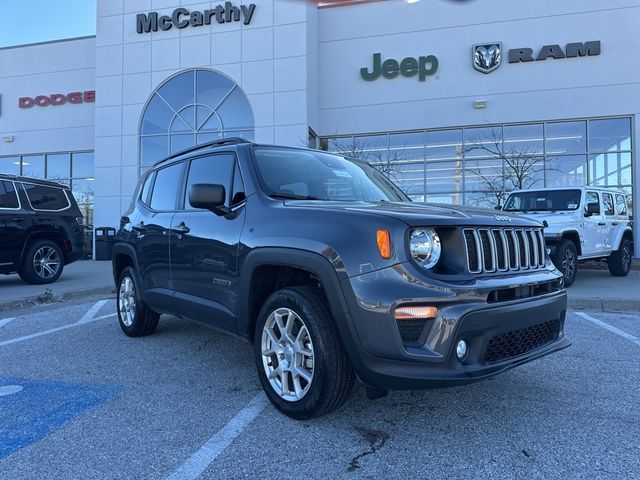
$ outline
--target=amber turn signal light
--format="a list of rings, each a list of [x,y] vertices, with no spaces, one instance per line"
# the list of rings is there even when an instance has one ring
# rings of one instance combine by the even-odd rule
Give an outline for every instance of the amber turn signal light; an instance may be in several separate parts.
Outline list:
[[[438,313],[438,308],[431,306],[413,306],[409,307],[400,307],[395,310],[395,320],[405,320],[424,319],[435,318]]]
[[[390,236],[390,233],[386,230],[381,229],[377,231],[377,244],[379,252],[382,258],[386,259],[390,259],[392,255]]]

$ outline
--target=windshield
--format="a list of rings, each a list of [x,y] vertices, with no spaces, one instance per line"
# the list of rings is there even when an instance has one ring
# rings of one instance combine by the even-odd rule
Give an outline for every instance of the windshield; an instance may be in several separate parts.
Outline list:
[[[504,211],[522,212],[527,211],[572,211],[577,210],[580,204],[581,190],[554,190],[552,191],[535,191],[514,193],[509,196],[505,204]]]
[[[354,202],[359,201],[371,202],[390,201],[410,201],[392,182],[374,168],[363,162],[350,160],[340,156],[309,150],[302,150],[271,147],[255,147],[254,152],[255,165],[261,185],[267,194],[274,198],[340,201]]]

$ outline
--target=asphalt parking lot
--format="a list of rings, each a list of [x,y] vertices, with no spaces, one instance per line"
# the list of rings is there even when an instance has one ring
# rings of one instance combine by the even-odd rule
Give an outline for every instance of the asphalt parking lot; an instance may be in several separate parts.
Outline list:
[[[394,392],[382,399],[368,402],[362,388],[356,388],[349,402],[333,415],[308,422],[295,422],[275,411],[260,391],[250,346],[236,339],[172,317],[163,316],[156,335],[139,339],[128,339],[118,328],[113,299],[76,305],[62,304],[21,313],[18,317],[0,316],[0,479],[179,478],[365,478],[369,479],[416,478],[636,478],[640,477],[640,314],[572,312],[568,315],[566,330],[574,344],[568,349],[479,384],[451,389],[414,392]]]

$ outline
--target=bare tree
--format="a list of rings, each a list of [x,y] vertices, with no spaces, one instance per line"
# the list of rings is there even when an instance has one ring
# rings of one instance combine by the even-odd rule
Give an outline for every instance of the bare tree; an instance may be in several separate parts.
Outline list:
[[[352,143],[348,145],[341,144],[336,138],[330,138],[328,146],[329,150],[346,157],[364,161],[368,163],[389,178],[402,189],[404,185],[403,174],[399,167],[399,162],[406,160],[404,148],[400,149],[386,149],[377,150],[369,148],[357,139]]]
[[[544,169],[542,151],[536,148],[510,147],[505,145],[501,134],[493,128],[490,133],[464,147],[463,152],[465,156],[465,169],[481,181],[487,200],[495,201],[497,205],[502,205],[509,191],[519,189],[526,189],[534,187],[541,180],[539,173]],[[483,160],[476,161],[467,157],[471,152],[483,157],[489,157],[500,162],[501,166],[498,172],[486,170],[477,163]]]

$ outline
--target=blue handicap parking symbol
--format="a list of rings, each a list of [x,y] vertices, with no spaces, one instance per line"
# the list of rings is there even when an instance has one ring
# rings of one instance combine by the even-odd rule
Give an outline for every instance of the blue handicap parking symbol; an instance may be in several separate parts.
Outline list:
[[[79,384],[49,381],[34,381],[9,377],[0,377],[0,459],[5,457],[22,448],[40,440],[84,412],[105,402],[123,390],[122,387]]]

